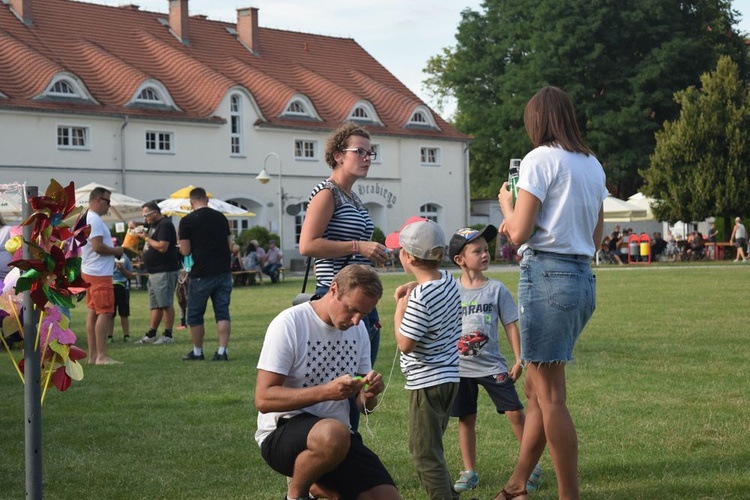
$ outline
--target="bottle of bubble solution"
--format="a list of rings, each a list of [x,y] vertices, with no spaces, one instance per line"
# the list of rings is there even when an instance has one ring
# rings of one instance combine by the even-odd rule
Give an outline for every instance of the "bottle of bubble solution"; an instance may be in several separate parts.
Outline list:
[[[508,179],[508,188],[512,194],[512,198],[513,206],[515,206],[516,201],[518,193],[519,167],[520,168],[521,159],[511,159],[510,161]]]

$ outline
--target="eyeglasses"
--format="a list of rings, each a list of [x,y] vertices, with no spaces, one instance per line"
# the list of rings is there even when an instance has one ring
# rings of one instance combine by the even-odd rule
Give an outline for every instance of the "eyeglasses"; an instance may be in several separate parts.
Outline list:
[[[143,217],[146,218],[152,215],[157,212],[154,210],[143,214]]]
[[[364,159],[369,156],[371,160],[375,160],[377,156],[376,152],[372,150],[366,150],[362,148],[348,148],[341,151],[348,152],[346,151],[356,152],[357,156]]]
[[[99,199],[106,202],[109,206],[111,203],[111,199],[100,197]]]

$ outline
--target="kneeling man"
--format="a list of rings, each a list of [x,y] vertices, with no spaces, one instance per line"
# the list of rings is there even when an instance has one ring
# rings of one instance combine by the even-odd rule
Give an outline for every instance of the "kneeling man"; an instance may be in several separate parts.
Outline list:
[[[264,460],[278,473],[291,477],[286,498],[293,499],[307,498],[310,491],[333,498],[341,497],[362,500],[395,500],[401,498],[390,475],[378,457],[364,445],[359,434],[350,430],[348,398],[357,395],[358,405],[371,412],[377,404],[377,397],[384,389],[382,375],[371,369],[369,336],[361,320],[375,307],[383,292],[379,276],[372,267],[361,265],[350,265],[339,271],[326,295],[318,300],[297,305],[280,313],[269,325],[259,359],[255,403],[259,412],[256,436]]]

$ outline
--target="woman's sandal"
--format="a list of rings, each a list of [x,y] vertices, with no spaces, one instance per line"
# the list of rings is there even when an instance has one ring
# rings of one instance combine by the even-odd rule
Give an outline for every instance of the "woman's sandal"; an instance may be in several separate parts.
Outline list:
[[[504,500],[512,500],[512,499],[517,497],[526,495],[527,497],[528,493],[526,489],[522,490],[519,492],[511,493],[507,491],[503,488],[498,494],[497,498],[500,498]]]

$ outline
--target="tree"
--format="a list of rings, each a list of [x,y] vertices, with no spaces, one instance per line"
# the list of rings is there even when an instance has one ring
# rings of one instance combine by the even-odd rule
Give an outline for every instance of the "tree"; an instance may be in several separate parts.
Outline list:
[[[660,220],[678,221],[702,220],[710,216],[720,215],[731,221],[735,215],[750,214],[750,139],[746,136],[750,126],[750,95],[746,82],[741,79],[738,66],[728,57],[721,57],[715,71],[701,76],[701,88],[691,87],[676,93],[675,100],[681,109],[678,118],[672,122],[666,122],[662,131],[656,133],[656,147],[648,169],[642,172],[645,181],[644,193],[663,201],[653,212]]]
[[[425,85],[438,100],[453,96],[457,102],[455,125],[462,131],[475,137],[471,150],[472,196],[494,196],[505,177],[510,158],[523,156],[531,147],[524,130],[522,119],[524,104],[543,85],[555,85],[564,89],[575,104],[581,131],[604,165],[610,186],[621,195],[633,194],[642,183],[638,173],[654,149],[654,135],[662,122],[676,118],[679,109],[673,99],[674,93],[698,82],[700,75],[713,67],[721,54],[726,54],[745,68],[745,50],[742,37],[734,30],[736,14],[727,0],[631,0],[627,3],[607,0],[539,0],[535,2],[520,0],[485,0],[481,12],[465,9],[456,36],[456,45],[431,58],[425,70]]]

